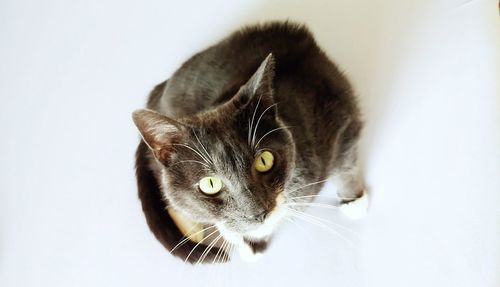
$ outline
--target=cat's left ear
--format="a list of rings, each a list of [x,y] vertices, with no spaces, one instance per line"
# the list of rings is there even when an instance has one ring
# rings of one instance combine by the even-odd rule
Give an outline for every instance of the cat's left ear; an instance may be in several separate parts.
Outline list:
[[[135,111],[132,115],[133,120],[138,129],[141,134],[142,138],[152,151],[156,158],[163,162],[168,162],[172,155],[173,149],[173,144],[180,141],[183,136],[186,128],[181,124],[155,111],[144,109]]]
[[[236,100],[235,104],[237,107],[241,107],[249,104],[249,103],[256,102],[260,101],[262,106],[270,105],[274,103],[273,94],[274,94],[273,87],[273,83],[275,72],[275,58],[271,52],[262,62],[257,70],[242,88],[239,93],[235,100]]]

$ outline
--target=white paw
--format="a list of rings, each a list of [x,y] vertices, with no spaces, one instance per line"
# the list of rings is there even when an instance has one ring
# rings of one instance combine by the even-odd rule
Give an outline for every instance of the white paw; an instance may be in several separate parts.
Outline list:
[[[250,263],[252,263],[258,261],[264,255],[261,253],[254,253],[252,249],[249,245],[245,243],[241,243],[238,248],[239,254],[243,261]]]
[[[369,200],[368,195],[365,191],[364,194],[359,198],[353,201],[347,203],[341,204],[340,209],[342,213],[346,216],[351,219],[360,219],[364,217],[367,213],[369,205]]]

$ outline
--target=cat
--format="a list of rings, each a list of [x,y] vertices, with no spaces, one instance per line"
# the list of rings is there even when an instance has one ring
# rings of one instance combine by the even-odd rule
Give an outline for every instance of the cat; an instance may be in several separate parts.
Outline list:
[[[357,144],[362,128],[360,111],[352,88],[347,79],[318,46],[309,30],[303,25],[287,22],[271,22],[240,29],[218,43],[192,56],[166,81],[156,86],[150,95],[146,108],[133,112],[133,120],[142,137],[136,153],[136,173],[140,199],[149,227],[156,237],[172,254],[192,263],[227,262],[231,256],[230,251],[237,248],[244,259],[253,260],[264,252],[276,227],[301,206],[292,203],[309,203],[321,189],[325,180],[333,175],[340,183],[340,198],[346,211],[366,197],[357,159]]]

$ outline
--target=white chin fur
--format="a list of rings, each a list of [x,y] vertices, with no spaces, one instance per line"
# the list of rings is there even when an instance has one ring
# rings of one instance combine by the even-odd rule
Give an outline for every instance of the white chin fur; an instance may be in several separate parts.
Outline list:
[[[237,233],[231,231],[224,227],[223,224],[217,224],[217,228],[227,241],[237,246],[238,252],[242,260],[250,263],[258,261],[263,255],[262,253],[254,253],[252,249],[244,240],[243,236]]]
[[[366,216],[368,210],[369,204],[369,199],[368,195],[365,191],[362,196],[359,198],[353,201],[346,203],[342,204],[340,207],[340,211],[347,217],[351,219],[360,219]]]
[[[248,239],[259,241],[268,239],[285,214],[282,204],[284,203],[284,197],[280,194],[277,198],[277,203],[275,208],[269,215],[265,223],[258,228],[244,234],[234,232],[226,228],[223,223],[216,224],[218,229],[225,239],[238,247],[238,252],[243,261],[250,262],[255,262],[264,256],[261,252],[254,253],[251,247],[245,242],[244,237]]]
[[[238,253],[243,261],[250,263],[256,262],[263,257],[263,253],[259,252],[255,253],[248,243],[245,242],[244,237],[249,238],[256,240],[265,240],[272,232],[273,228],[269,226],[264,225],[260,228],[254,231],[244,235],[237,233],[227,229],[223,224],[217,224],[217,228],[226,240],[237,246]]]

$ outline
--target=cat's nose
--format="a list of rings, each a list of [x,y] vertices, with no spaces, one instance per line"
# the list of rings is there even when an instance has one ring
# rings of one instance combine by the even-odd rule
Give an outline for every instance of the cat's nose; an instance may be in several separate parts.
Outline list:
[[[254,215],[254,220],[255,220],[259,222],[264,222],[264,221],[267,217],[268,216],[268,212],[266,211],[264,211],[258,214]]]

